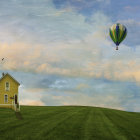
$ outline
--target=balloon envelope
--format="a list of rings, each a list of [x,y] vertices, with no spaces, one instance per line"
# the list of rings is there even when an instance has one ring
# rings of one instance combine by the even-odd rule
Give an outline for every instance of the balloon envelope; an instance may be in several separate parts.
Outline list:
[[[111,38],[116,45],[116,46],[120,46],[119,45],[125,38],[127,34],[127,30],[125,26],[119,23],[115,24],[113,24],[109,30],[109,33]]]

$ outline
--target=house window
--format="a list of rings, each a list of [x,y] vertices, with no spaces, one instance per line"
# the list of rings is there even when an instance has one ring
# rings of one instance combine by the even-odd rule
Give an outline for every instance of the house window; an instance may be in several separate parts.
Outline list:
[[[9,82],[6,82],[5,85],[5,90],[8,91],[10,90],[10,86]]]
[[[7,103],[8,101],[8,95],[4,95],[4,102]]]

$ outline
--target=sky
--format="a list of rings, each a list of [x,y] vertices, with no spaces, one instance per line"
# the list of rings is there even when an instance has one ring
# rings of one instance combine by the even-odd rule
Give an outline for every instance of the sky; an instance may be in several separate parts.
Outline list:
[[[72,105],[97,106],[98,107],[112,108],[121,110],[139,112],[140,110],[140,38],[140,1],[138,0],[88,0],[17,0],[0,0],[0,57],[5,59],[0,62],[0,72],[10,73],[20,83],[19,92],[19,100],[21,105],[41,105],[49,106]],[[115,45],[109,37],[109,27],[117,22],[125,25],[128,31],[127,38],[120,44],[118,52],[115,49]]]

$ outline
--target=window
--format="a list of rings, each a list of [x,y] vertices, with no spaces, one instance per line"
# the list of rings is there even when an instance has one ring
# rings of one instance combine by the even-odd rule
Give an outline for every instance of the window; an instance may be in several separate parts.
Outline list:
[[[5,86],[5,90],[8,91],[9,91],[10,87],[10,86],[9,82],[6,82]]]
[[[8,95],[4,95],[4,102],[7,103],[8,101]]]

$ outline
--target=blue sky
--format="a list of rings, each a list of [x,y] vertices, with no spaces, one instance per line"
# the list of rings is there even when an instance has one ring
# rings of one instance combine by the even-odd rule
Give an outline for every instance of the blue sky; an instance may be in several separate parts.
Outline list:
[[[140,111],[140,63],[139,65],[140,42],[139,38],[140,34],[140,1],[120,0],[116,1],[110,0],[42,0],[10,0],[4,1],[0,0],[0,56],[5,58],[4,62],[1,62],[0,72],[8,72],[16,78],[21,84],[19,92],[20,96],[20,103],[28,105],[83,105],[105,107],[131,111]],[[109,37],[108,30],[110,26],[116,22],[120,22],[126,26],[128,30],[128,34],[125,40],[121,44],[118,51],[115,50],[115,46]]]

